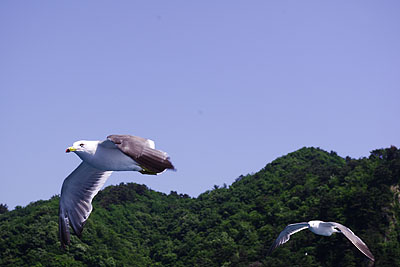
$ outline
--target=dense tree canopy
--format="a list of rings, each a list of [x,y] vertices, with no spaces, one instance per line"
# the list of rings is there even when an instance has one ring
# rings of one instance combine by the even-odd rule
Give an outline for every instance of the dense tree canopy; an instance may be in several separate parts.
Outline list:
[[[0,202],[0,214],[7,212],[8,212],[8,206],[5,204],[1,204]]]
[[[266,256],[269,246],[287,224],[317,219],[338,222],[351,228],[370,248],[376,259],[376,266],[400,266],[400,211],[399,207],[400,193],[400,150],[393,147],[372,151],[368,158],[355,159],[339,157],[334,151],[329,153],[317,148],[304,148],[277,159],[255,174],[238,177],[231,186],[217,186],[194,198],[173,191],[168,195],[150,190],[146,186],[132,183],[107,187],[94,198],[94,209],[84,229],[82,239],[72,236],[72,244],[63,252],[58,237],[58,195],[47,201],[38,201],[11,211],[0,212],[0,266],[361,266],[367,266],[371,263],[342,235],[338,234],[328,237],[320,236],[304,231],[292,236],[290,241],[274,251],[270,256]]]

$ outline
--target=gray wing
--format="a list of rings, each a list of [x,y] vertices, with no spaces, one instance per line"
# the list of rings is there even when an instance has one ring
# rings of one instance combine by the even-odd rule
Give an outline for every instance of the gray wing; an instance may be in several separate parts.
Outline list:
[[[360,251],[372,261],[374,261],[374,257],[365,243],[348,228],[345,226],[335,222],[327,222],[323,224],[328,224],[336,228],[350,240]]]
[[[374,254],[373,256],[371,252],[365,243],[348,228],[345,226],[339,223],[333,222],[328,222],[324,224],[329,224],[334,227],[338,229],[345,237],[350,240],[353,245],[357,247],[360,251],[372,261],[375,261]]]
[[[169,156],[165,152],[158,150],[154,149],[154,141],[140,137],[128,135],[111,135],[106,138],[112,142],[125,154],[130,157],[140,165],[143,169],[142,173],[149,174],[155,174],[160,173],[167,169],[175,169],[170,160]]]
[[[70,243],[70,234],[69,227],[70,223],[76,235],[80,237],[85,223],[92,210],[92,198],[96,195],[112,172],[113,171],[102,171],[92,167],[86,163],[82,162],[63,182],[59,207],[59,228],[61,245],[64,247]]]
[[[309,226],[308,222],[302,222],[300,223],[290,224],[287,226],[285,228],[279,235],[278,237],[271,246],[267,254],[268,255],[276,248],[281,245],[285,243],[289,240],[291,235],[309,227]]]

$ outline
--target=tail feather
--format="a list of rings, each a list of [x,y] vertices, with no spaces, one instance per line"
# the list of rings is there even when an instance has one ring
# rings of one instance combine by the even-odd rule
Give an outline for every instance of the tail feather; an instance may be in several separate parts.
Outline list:
[[[148,171],[158,173],[162,172],[167,169],[170,169],[175,170],[175,169],[166,153],[162,151],[153,149],[149,147],[144,147],[141,156],[135,160]]]

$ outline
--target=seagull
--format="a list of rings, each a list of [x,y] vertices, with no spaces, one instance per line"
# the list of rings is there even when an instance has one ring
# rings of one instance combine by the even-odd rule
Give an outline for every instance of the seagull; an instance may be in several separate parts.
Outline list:
[[[330,236],[334,233],[341,233],[345,235],[360,251],[372,261],[375,261],[373,254],[370,251],[365,243],[348,228],[338,223],[334,222],[325,222],[318,220],[312,220],[314,221],[305,222],[290,224],[279,234],[278,238],[274,241],[269,250],[267,254],[268,255],[276,248],[281,245],[285,243],[289,240],[291,235],[300,231],[307,228],[312,232],[316,234],[326,236]]]
[[[75,142],[72,146],[66,149],[67,153],[72,152],[76,153],[82,160],[80,164],[64,181],[62,186],[59,207],[59,228],[61,245],[63,249],[70,244],[70,235],[69,226],[71,226],[76,235],[81,237],[84,226],[92,210],[92,200],[104,184],[113,171],[137,171],[143,174],[154,175],[162,173],[167,169],[175,170],[167,153],[155,149],[155,145],[154,141],[140,137],[128,135],[109,135],[105,141],[88,141],[84,140]]]

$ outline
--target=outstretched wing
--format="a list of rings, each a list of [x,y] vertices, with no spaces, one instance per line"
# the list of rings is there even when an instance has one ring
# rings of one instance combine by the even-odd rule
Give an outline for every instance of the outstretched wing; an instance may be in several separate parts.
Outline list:
[[[155,174],[160,173],[167,169],[174,169],[174,167],[170,161],[168,154],[162,151],[154,149],[154,141],[140,137],[128,135],[111,135],[106,138],[114,143],[123,153],[130,157],[140,165],[144,169],[141,173],[150,174]]]
[[[70,237],[69,224],[72,227],[76,235],[80,237],[85,223],[92,210],[92,198],[96,195],[112,172],[113,171],[103,171],[93,168],[89,164],[82,162],[63,182],[59,207],[59,228],[61,245],[64,247],[70,243]]]
[[[268,255],[276,248],[281,245],[285,243],[289,240],[291,235],[293,234],[309,227],[309,224],[306,222],[302,222],[300,223],[290,224],[287,226],[285,228],[279,235],[278,237],[271,246],[267,254]]]
[[[374,257],[373,255],[365,243],[348,228],[345,226],[335,222],[328,222],[324,224],[329,224],[334,227],[336,228],[350,240],[360,251],[372,261],[374,261]]]

